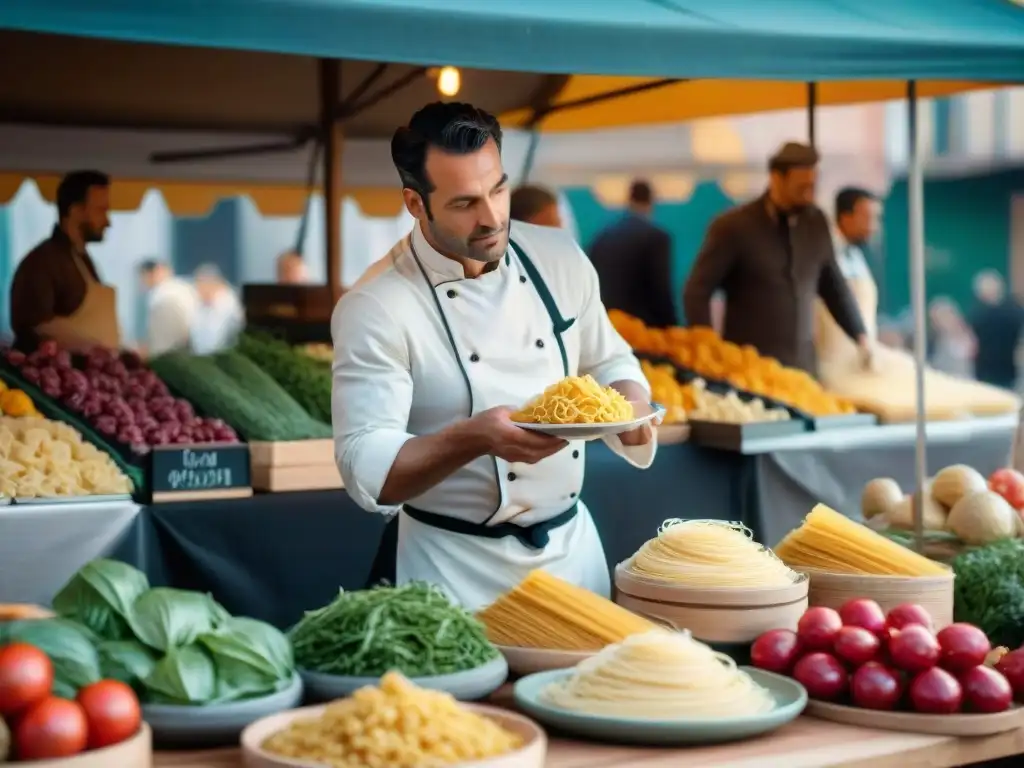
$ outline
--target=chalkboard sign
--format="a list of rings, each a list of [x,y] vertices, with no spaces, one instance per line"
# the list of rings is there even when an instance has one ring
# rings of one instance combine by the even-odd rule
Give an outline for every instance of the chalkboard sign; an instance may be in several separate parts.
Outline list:
[[[194,500],[208,498],[227,498],[246,497],[252,495],[249,447],[244,444],[217,444],[163,446],[154,448],[149,455],[149,486],[153,503]]]

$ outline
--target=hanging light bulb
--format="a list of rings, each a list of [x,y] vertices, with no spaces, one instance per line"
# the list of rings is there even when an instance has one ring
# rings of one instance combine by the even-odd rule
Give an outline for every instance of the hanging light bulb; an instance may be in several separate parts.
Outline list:
[[[437,88],[440,94],[447,97],[453,97],[457,95],[461,87],[461,74],[458,68],[451,66],[446,66],[440,69],[437,79]]]

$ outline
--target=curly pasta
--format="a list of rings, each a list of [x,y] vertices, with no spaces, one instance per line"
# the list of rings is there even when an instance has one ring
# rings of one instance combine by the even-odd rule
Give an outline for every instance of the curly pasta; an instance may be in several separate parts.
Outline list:
[[[109,456],[91,444],[84,441],[80,433],[68,425],[40,417],[0,417],[0,495],[12,498],[47,498],[69,496],[123,494],[132,492],[132,482],[120,470]]]
[[[390,672],[382,678],[379,687],[365,686],[348,698],[330,703],[320,717],[301,719],[265,740],[262,747],[268,753],[336,768],[441,768],[505,754],[521,747],[521,737],[507,731],[496,723],[463,707],[450,694],[418,688],[397,672]]]
[[[592,424],[621,423],[631,421],[634,417],[633,407],[620,392],[610,387],[602,387],[591,375],[567,377],[552,385],[522,408],[511,416],[512,421],[527,424]]]

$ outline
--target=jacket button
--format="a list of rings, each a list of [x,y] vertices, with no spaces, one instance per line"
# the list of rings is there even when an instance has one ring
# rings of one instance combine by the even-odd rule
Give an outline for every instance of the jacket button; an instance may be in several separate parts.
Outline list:
[[[570,494],[570,498],[575,498],[577,497],[577,493],[575,492],[573,492]]]
[[[471,362],[475,363],[479,362],[480,358],[478,354],[476,353],[472,353],[469,358]]]
[[[457,293],[454,289],[449,289],[446,294],[448,298],[456,298],[458,294]]]
[[[574,450],[572,453],[572,458],[577,459],[579,458],[579,452],[578,450]]]
[[[536,347],[539,348],[543,348],[545,345],[543,340],[541,339],[537,339],[535,343]]]
[[[507,478],[510,482],[516,480],[516,474],[512,472],[508,473]]]
[[[520,283],[524,283],[524,285],[527,281],[527,278],[524,276],[520,276],[519,279]]]

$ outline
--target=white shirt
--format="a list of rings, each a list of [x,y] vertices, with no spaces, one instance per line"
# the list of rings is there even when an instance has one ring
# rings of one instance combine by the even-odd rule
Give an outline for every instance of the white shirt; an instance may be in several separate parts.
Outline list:
[[[198,355],[213,354],[231,347],[244,327],[245,321],[244,309],[234,291],[225,288],[214,300],[212,304],[199,303],[193,317],[191,333],[191,343],[193,352]]]
[[[147,333],[147,353],[154,357],[178,349],[185,349],[189,347],[191,330],[199,300],[194,287],[186,281],[176,277],[169,277],[150,291],[148,296]]]
[[[834,237],[834,244],[836,259],[842,273],[847,280],[863,278],[873,278],[863,251],[859,246],[848,243],[842,235],[837,232]]]
[[[495,269],[475,279],[466,279],[461,265],[432,249],[416,226],[340,300],[331,319],[334,348],[333,421],[337,461],[349,495],[365,510],[390,514],[398,510],[376,502],[399,450],[414,436],[432,434],[468,416],[499,405],[517,407],[565,375],[549,315],[512,249]],[[529,551],[514,538],[495,539],[450,533],[400,516],[398,582],[419,577],[438,583],[471,609],[483,605],[539,566],[606,594],[608,577],[600,542],[584,503],[575,520],[551,533],[551,543],[542,551]],[[574,503],[582,486],[585,443],[576,442],[536,465],[511,464],[490,456],[478,458],[408,504],[419,509],[482,524],[508,522],[528,526],[560,514]],[[611,325],[600,299],[596,270],[571,237],[561,230],[513,222],[512,238],[535,264],[565,318],[576,320],[563,335],[571,375],[591,374],[603,385],[626,379],[648,387],[635,355]],[[636,467],[650,466],[656,450],[655,443],[625,450],[615,437],[607,443]],[[457,362],[448,334],[449,329],[459,354]],[[470,379],[472,396],[461,371]]]

